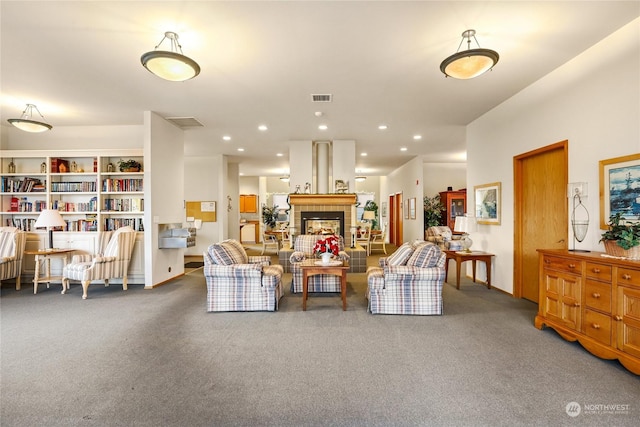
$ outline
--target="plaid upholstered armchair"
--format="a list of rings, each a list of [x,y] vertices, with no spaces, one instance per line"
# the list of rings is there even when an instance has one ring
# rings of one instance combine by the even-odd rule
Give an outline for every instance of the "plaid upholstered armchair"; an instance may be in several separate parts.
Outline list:
[[[230,239],[210,246],[203,254],[204,264],[203,272],[206,280],[207,288],[207,312],[228,311],[277,311],[279,299],[284,295],[282,283],[283,269],[281,265],[270,265],[270,256],[248,256],[240,243],[236,240]]]
[[[98,236],[98,255],[74,255],[71,262],[63,268],[63,295],[69,288],[69,280],[76,280],[81,282],[83,290],[82,298],[86,299],[89,285],[92,281],[103,280],[105,287],[109,285],[109,279],[116,278],[122,278],[123,290],[127,290],[127,273],[137,233],[130,227],[123,227],[113,231],[101,232]]]
[[[302,262],[306,259],[315,257],[313,249],[317,241],[327,237],[322,235],[298,235],[295,240],[294,245],[294,250],[290,257],[292,277],[291,292],[296,293],[302,292],[302,287],[303,275],[301,267]],[[341,277],[334,275],[315,275],[308,278],[308,292],[341,292]],[[342,236],[339,236],[339,253],[338,257],[343,260],[350,260],[349,256],[344,250],[344,240]]]
[[[462,250],[462,244],[460,240],[461,235],[454,235],[451,230],[449,226],[432,226],[427,228],[426,233],[426,240],[437,244],[441,249],[452,250]]]
[[[445,255],[437,245],[429,242],[420,241],[401,245],[393,254],[386,258],[380,258],[380,267],[369,267],[367,273],[368,286],[367,290],[368,308],[372,314],[402,314],[425,315],[442,315],[442,289],[445,276]]]
[[[0,281],[7,279],[16,278],[16,290],[20,289],[22,262],[26,238],[26,233],[13,227],[0,227]]]

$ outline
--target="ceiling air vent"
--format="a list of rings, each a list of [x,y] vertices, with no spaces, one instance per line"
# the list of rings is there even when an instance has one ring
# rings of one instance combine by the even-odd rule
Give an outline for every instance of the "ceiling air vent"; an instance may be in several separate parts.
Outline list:
[[[312,102],[332,102],[332,95],[330,94],[313,94],[311,95],[312,99]]]
[[[194,117],[167,117],[166,120],[181,128],[198,127],[203,127],[205,126]]]

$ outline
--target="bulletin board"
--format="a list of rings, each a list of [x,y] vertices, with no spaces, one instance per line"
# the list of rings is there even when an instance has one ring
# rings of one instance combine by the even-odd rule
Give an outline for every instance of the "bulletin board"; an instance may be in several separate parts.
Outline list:
[[[191,217],[202,220],[204,222],[217,222],[216,211],[216,201],[186,201],[186,216]]]

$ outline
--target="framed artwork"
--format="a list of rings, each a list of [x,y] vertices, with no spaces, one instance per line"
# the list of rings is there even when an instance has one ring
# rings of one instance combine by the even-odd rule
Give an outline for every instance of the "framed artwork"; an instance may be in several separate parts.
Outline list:
[[[381,216],[384,218],[388,217],[387,216],[387,202],[382,202],[381,205]]]
[[[600,223],[600,229],[607,229],[607,224],[611,215],[621,213],[623,221],[636,221],[640,219],[640,154],[635,154],[599,161],[599,168]]]
[[[501,183],[498,182],[474,186],[475,202],[475,211],[476,219],[478,224],[498,225],[501,223]]]
[[[409,201],[408,199],[404,201],[404,217],[405,219],[409,219]]]
[[[410,219],[416,219],[416,198],[410,198],[409,201],[409,215]]]

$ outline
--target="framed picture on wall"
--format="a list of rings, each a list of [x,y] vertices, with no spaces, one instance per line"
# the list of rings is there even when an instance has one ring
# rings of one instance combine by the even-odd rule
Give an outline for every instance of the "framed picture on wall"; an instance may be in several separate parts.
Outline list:
[[[475,202],[475,210],[477,224],[499,225],[501,220],[501,183],[498,182],[474,186]]]
[[[620,213],[623,221],[637,221],[640,217],[640,154],[635,154],[599,161],[599,173],[600,215],[600,229],[607,229],[610,216]]]
[[[412,219],[416,219],[416,198],[410,198],[409,201],[409,218]]]
[[[408,199],[404,201],[404,217],[405,219],[409,219],[409,199]]]

